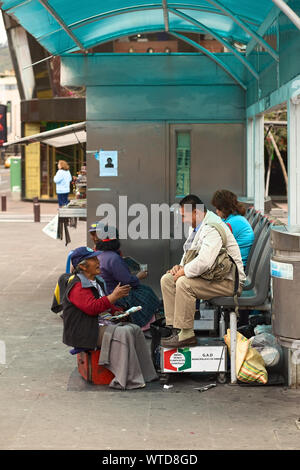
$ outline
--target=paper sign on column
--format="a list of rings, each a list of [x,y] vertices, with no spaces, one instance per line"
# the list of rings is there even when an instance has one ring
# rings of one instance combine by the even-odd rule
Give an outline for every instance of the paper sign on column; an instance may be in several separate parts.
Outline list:
[[[100,150],[98,154],[99,156],[99,176],[118,176],[118,151],[104,151]]]

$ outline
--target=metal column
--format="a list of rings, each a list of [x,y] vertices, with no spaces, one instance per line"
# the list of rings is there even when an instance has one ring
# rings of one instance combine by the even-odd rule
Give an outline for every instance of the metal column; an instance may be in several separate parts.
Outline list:
[[[260,211],[264,215],[264,197],[265,193],[264,174],[264,115],[256,115],[254,122],[254,163],[255,167],[254,172],[254,201],[255,209]]]
[[[247,198],[251,200],[254,196],[254,120],[252,119],[248,119],[247,126]]]
[[[293,103],[291,99],[288,103],[288,221],[289,225],[300,225],[300,103],[295,102]]]

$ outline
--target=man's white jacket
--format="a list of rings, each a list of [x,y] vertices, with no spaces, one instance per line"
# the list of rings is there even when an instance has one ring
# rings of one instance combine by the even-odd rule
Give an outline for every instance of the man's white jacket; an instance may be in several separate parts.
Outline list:
[[[221,218],[211,211],[208,210],[193,240],[193,229],[191,227],[189,236],[186,241],[183,247],[185,253],[188,249],[197,250],[199,255],[184,266],[184,271],[187,278],[197,277],[211,268],[217,257],[222,246],[222,240],[218,232],[215,228],[207,225],[211,223],[220,224],[225,231],[227,241],[226,246],[228,253],[234,260],[237,266],[239,274],[239,279],[240,283],[243,283],[246,277],[244,271],[243,264],[239,247],[232,233],[227,224],[224,223]],[[233,279],[233,271],[226,277],[229,279]],[[179,264],[183,265],[184,254]]]

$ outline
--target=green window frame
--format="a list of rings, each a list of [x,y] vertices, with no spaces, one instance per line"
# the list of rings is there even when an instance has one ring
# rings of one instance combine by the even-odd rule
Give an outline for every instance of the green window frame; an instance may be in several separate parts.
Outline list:
[[[190,132],[186,131],[177,131],[176,134],[176,197],[183,197],[190,193],[190,184],[191,162],[191,137]]]

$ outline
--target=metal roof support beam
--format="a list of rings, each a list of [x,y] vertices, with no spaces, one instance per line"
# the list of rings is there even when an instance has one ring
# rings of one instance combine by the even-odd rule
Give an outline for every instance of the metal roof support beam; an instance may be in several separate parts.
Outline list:
[[[83,53],[87,53],[87,51],[83,45],[77,38],[66,24],[52,7],[49,5],[47,0],[38,0],[51,15],[57,22],[68,35],[74,42],[79,48]]]
[[[45,131],[41,133],[32,135],[25,137],[20,138],[12,142],[5,142],[2,147],[7,147],[13,145],[19,144],[23,144],[27,145],[31,143],[38,142],[55,137],[63,136],[66,135],[84,130],[86,130],[86,121],[73,124],[50,130],[51,131]]]
[[[224,39],[220,35],[204,25],[204,24],[185,14],[186,13],[178,12],[176,9],[170,8],[169,9],[170,12],[186,20],[190,23],[198,27],[214,37],[217,40],[227,48],[236,56],[239,61],[243,63],[250,72],[258,81],[259,75],[250,62],[240,53]]]
[[[26,69],[32,67],[36,65],[51,59],[55,56],[53,55],[49,55],[51,56],[47,56],[47,57],[40,60],[36,62],[30,64],[24,67],[23,68],[24,71]]]
[[[221,60],[214,54],[209,51],[205,48],[196,42],[177,32],[172,30],[168,32],[175,37],[188,43],[206,55],[225,71],[228,75],[230,75],[233,80],[246,91],[247,87],[233,71]]]
[[[163,10],[164,19],[165,29],[167,33],[169,30],[169,20],[168,11],[167,0],[162,0]]]
[[[296,27],[300,30],[300,19],[298,15],[287,5],[285,1],[281,0],[272,0],[274,4],[276,4],[281,11],[285,14]]]
[[[109,18],[128,13],[140,11],[157,10],[161,10],[161,6],[159,5],[152,5],[154,6],[144,7],[131,7],[119,9],[115,10],[111,12],[102,13],[94,15],[88,18],[83,19],[73,23],[69,25],[73,30],[92,23],[100,21],[100,20]]]
[[[246,24],[240,18],[236,17],[232,11],[222,5],[219,1],[215,0],[205,0],[214,6],[221,11],[225,15],[229,17],[248,34],[258,42],[276,61],[279,61],[279,56],[277,52],[260,36],[249,26]]]
[[[83,19],[70,24],[69,27],[73,30],[83,25],[90,24],[98,21],[102,19],[108,18],[120,15],[120,14],[124,14],[137,11],[160,10],[161,6],[158,4],[150,4],[147,6],[138,6],[116,9],[112,11],[108,11],[104,13],[103,12],[92,16],[88,18]],[[175,8],[179,8],[207,12],[209,8],[204,8],[193,4],[191,5],[181,4],[177,2],[175,3],[169,0],[168,0],[167,6],[169,10],[170,7]]]
[[[274,5],[263,22],[259,27],[257,30],[257,35],[258,33],[262,37],[265,33],[274,22],[275,20],[278,16],[278,8]],[[249,56],[252,51],[255,47],[257,43],[257,41],[256,40],[252,38],[249,42],[246,48],[246,56]]]

